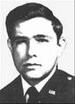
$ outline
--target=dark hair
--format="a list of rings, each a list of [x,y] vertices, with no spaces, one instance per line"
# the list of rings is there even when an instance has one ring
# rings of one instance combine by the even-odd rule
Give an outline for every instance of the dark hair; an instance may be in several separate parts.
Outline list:
[[[53,29],[57,36],[58,41],[62,33],[63,29],[63,27],[61,23],[53,14],[51,10],[50,10],[46,7],[41,4],[37,3],[28,3],[26,4],[25,4],[21,6],[17,7],[10,12],[9,13],[7,16],[6,21],[6,26],[8,35],[10,39],[13,39],[14,33],[15,35],[15,31],[14,27],[15,27],[17,23],[28,20],[35,17],[43,17],[51,21],[53,28]]]

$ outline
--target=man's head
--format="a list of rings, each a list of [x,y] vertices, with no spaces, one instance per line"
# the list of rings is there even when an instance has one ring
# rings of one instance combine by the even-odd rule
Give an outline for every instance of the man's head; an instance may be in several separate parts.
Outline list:
[[[26,4],[16,8],[9,13],[6,20],[6,25],[9,38],[8,41],[8,45],[11,51],[14,62],[15,65],[17,69],[24,78],[26,80],[31,84],[33,83],[35,84],[37,83],[46,77],[47,77],[52,70],[55,66],[57,61],[57,59],[62,50],[64,46],[64,42],[62,38],[61,40],[61,36],[63,29],[62,25],[58,19],[53,15],[52,11],[51,11],[46,7],[40,4],[36,3],[30,3]],[[34,83],[35,81],[36,83]]]

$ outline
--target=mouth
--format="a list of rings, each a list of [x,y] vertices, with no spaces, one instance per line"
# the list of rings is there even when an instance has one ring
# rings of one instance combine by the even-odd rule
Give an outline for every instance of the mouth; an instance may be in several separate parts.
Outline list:
[[[28,67],[33,66],[41,66],[41,64],[31,63],[26,63],[22,66]]]

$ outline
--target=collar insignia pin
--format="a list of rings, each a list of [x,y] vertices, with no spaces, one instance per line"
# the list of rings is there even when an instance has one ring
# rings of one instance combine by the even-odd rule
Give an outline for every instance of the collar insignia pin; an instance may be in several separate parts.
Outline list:
[[[56,91],[50,89],[49,92],[49,94],[55,95],[56,93]]]

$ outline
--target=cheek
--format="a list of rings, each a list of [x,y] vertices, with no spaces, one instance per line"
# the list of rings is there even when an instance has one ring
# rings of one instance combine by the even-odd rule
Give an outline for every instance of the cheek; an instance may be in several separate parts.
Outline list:
[[[23,43],[20,45],[15,49],[14,50],[13,54],[14,60],[18,63],[23,59],[26,57],[26,45]]]
[[[25,56],[26,56],[26,46],[23,42],[22,44],[18,46],[16,50],[18,54],[21,59]]]
[[[44,65],[47,64],[53,64],[57,56],[57,45],[55,44],[51,45],[53,44],[48,44],[44,46],[42,46],[41,50],[40,48],[39,56],[41,61]]]

